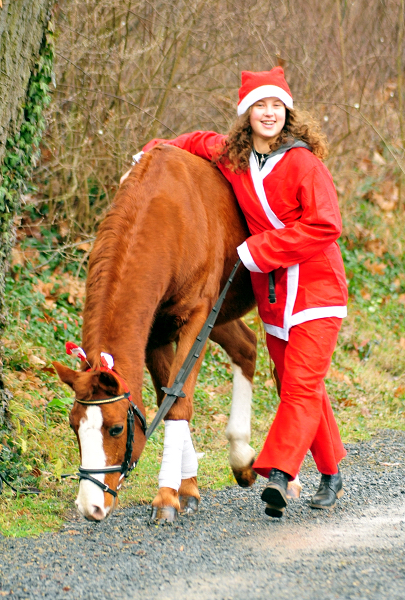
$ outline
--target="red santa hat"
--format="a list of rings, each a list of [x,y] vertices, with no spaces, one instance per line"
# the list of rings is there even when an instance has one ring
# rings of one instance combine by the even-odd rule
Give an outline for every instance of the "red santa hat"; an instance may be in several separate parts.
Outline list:
[[[243,71],[241,75],[242,84],[239,90],[239,99],[237,111],[238,116],[243,114],[256,102],[264,98],[271,97],[275,97],[280,99],[285,104],[287,108],[293,109],[293,100],[291,92],[284,76],[284,70],[280,67],[276,67],[269,71],[255,72]]]

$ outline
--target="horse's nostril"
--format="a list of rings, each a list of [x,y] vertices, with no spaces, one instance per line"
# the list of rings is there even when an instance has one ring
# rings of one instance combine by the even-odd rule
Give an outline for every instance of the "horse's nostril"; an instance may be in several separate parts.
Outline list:
[[[105,518],[106,514],[105,510],[102,508],[98,506],[93,505],[92,515],[91,516],[96,520],[101,520]]]

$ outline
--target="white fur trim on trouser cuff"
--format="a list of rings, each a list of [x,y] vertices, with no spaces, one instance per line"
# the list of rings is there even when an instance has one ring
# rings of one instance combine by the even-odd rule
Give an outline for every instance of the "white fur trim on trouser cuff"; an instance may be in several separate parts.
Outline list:
[[[244,243],[237,247],[237,252],[241,260],[246,268],[250,271],[254,272],[263,273],[260,268],[256,265],[248,247],[246,240]]]
[[[182,458],[182,467],[181,469],[182,473],[181,475],[182,479],[186,479],[197,476],[198,466],[198,462],[197,457],[191,438],[190,431],[188,427],[184,442]]]
[[[163,456],[159,476],[159,487],[168,487],[178,491],[181,483],[182,473],[182,459],[184,443],[188,430],[188,422],[184,420],[175,421],[173,420],[167,420],[165,423],[165,432]]]
[[[143,157],[144,152],[142,151],[140,151],[140,152],[132,156],[132,165],[134,165],[139,162],[140,162],[142,155]]]
[[[245,96],[238,106],[237,111],[238,116],[244,114],[248,109],[251,106],[264,98],[275,97],[279,99],[285,104],[287,108],[293,109],[293,99],[287,92],[278,86],[272,85],[265,85],[254,89]]]

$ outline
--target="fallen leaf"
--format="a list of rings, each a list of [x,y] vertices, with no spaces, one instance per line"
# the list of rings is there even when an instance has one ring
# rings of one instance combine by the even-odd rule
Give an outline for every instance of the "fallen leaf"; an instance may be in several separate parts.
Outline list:
[[[395,463],[384,462],[380,462],[380,465],[385,466],[391,467],[394,466],[398,466],[402,463],[397,462]]]
[[[384,255],[388,250],[386,243],[383,240],[379,239],[374,239],[372,240],[367,240],[365,244],[365,248],[369,251],[376,255],[379,258],[383,258]]]
[[[181,546],[180,549],[180,551],[183,551],[184,550],[184,546]]]
[[[66,533],[70,535],[80,535],[80,532],[76,530],[68,530]]]
[[[374,193],[373,193],[372,197],[376,204],[384,211],[391,211],[395,208],[396,204],[396,200],[387,200],[382,194]]]
[[[344,373],[343,373],[336,369],[332,367],[330,367],[326,377],[331,378],[339,381],[343,381],[345,376]]]
[[[60,221],[59,224],[59,232],[62,237],[66,237],[68,234],[70,230],[70,225],[68,221]]]
[[[387,266],[386,264],[377,262],[373,262],[373,264],[368,258],[365,262],[364,260],[364,265],[368,271],[374,274],[383,275]]]
[[[80,250],[87,252],[91,252],[90,251],[92,247],[92,244],[88,242],[85,242],[77,246],[77,249]]]
[[[218,414],[216,415],[212,415],[212,420],[219,423],[227,423],[228,419],[228,418],[226,415],[222,414]]]
[[[395,390],[394,395],[396,397],[404,396],[405,394],[405,385],[401,385]]]
[[[264,386],[268,388],[270,388],[274,387],[274,383],[272,379],[269,379],[265,381]]]
[[[46,366],[46,362],[42,359],[39,357],[35,355],[31,355],[29,358],[29,360],[30,364],[40,366]]]
[[[381,154],[380,154],[376,151],[374,151],[373,156],[373,162],[381,166],[384,166],[386,163],[386,161]]]

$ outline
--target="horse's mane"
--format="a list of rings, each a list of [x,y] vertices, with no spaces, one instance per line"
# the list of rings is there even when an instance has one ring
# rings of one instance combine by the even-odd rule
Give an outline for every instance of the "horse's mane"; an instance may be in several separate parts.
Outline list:
[[[114,312],[117,291],[122,280],[125,264],[129,257],[130,249],[144,214],[147,210],[150,200],[143,184],[146,175],[153,167],[153,156],[148,153],[143,157],[141,162],[134,167],[117,192],[110,210],[99,228],[93,250],[90,257],[86,289],[86,299],[84,311],[83,340],[83,345],[91,365],[95,368],[99,363],[101,351],[108,351],[102,344],[111,325]]]

